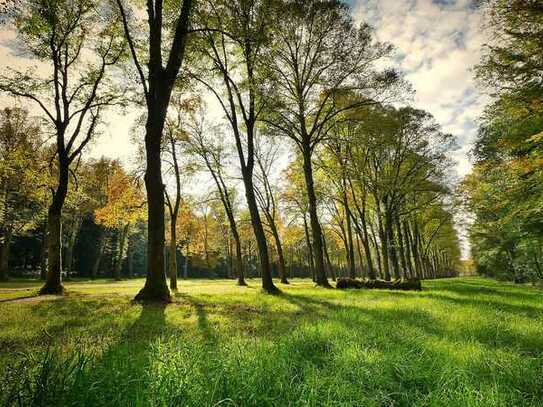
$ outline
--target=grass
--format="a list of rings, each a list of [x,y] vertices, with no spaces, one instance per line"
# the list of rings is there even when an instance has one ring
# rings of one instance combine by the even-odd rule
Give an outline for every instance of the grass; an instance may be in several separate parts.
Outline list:
[[[130,300],[143,284],[143,280],[114,282],[101,280],[95,282],[75,281],[66,284],[69,294],[65,298],[40,301],[29,299],[14,301],[14,297],[26,297],[38,291],[39,282],[13,282],[0,285],[0,358],[0,404],[83,406],[485,406],[543,406],[543,291],[479,278],[462,278],[423,282],[423,292],[344,291],[315,288],[309,280],[296,280],[289,286],[281,286],[282,296],[263,295],[256,280],[249,281],[250,287],[237,287],[233,281],[182,280],[174,304],[166,306],[133,304]]]

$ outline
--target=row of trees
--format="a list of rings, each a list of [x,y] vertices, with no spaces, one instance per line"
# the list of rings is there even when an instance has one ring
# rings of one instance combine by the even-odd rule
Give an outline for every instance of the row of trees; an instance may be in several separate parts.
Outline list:
[[[39,70],[4,74],[0,78],[0,90],[37,103],[48,123],[43,126],[54,135],[48,168],[54,179],[47,219],[48,273],[42,293],[61,292],[62,216],[70,188],[75,188],[82,150],[99,131],[103,111],[117,104],[143,110],[143,136],[134,141],[142,145],[147,214],[146,284],[136,298],[169,300],[165,274],[165,237],[169,237],[170,288],[177,289],[177,250],[183,247],[181,214],[188,201],[182,182],[192,183],[205,170],[216,185],[216,198],[221,201],[234,249],[231,255],[239,284],[243,284],[243,246],[253,241],[263,288],[268,292],[278,291],[271,277],[275,256],[281,282],[287,283],[288,229],[303,230],[306,263],[318,285],[328,287],[343,254],[349,276],[359,273],[369,278],[434,277],[453,274],[459,256],[446,171],[446,153],[451,141],[427,113],[410,108],[389,107],[409,94],[409,87],[389,65],[391,46],[376,41],[369,25],[355,26],[348,8],[339,1],[285,0],[184,1],[171,3],[149,0],[145,11],[122,0],[113,3],[90,0],[26,0],[10,8],[24,48],[48,66],[49,77]],[[95,221],[122,231],[118,239],[121,257],[135,212],[144,205],[136,188],[117,203],[110,198],[106,210],[94,212]],[[194,94],[210,94],[222,111],[223,123],[208,123],[206,104]],[[284,172],[274,167],[284,155],[275,146],[292,157]],[[242,239],[242,220],[246,215],[252,231],[250,239]],[[246,196],[242,204],[236,199],[241,188]],[[287,183],[278,182],[277,173],[283,173]],[[168,212],[170,227],[167,234],[165,208]],[[126,178],[116,184],[133,185]],[[242,188],[231,181],[239,177]]]
[[[489,0],[484,3],[488,28],[496,39],[495,43],[487,46],[476,72],[481,84],[493,98],[480,120],[478,137],[473,152],[476,163],[472,173],[467,176],[463,185],[465,202],[474,219],[470,232],[473,258],[479,273],[520,282],[543,279],[542,261],[543,215],[541,202],[543,198],[541,156],[543,143],[543,90],[542,73],[543,49],[541,41],[541,31],[543,27],[543,8],[538,1],[522,1]]]

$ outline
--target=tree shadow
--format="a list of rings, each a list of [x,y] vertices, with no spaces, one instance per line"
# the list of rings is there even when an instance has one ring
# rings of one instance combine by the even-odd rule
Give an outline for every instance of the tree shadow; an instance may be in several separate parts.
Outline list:
[[[209,322],[208,315],[205,304],[197,300],[193,297],[188,294],[180,292],[175,293],[175,297],[183,300],[191,306],[195,311],[197,318],[197,323],[199,330],[204,338],[208,343],[213,344],[217,343],[218,337],[215,331],[211,326]]]

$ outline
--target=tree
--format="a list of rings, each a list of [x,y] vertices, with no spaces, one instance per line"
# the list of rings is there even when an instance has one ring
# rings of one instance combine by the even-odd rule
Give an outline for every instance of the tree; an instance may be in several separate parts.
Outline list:
[[[118,233],[118,251],[113,273],[113,277],[119,281],[121,277],[121,271],[125,250],[125,245],[128,239],[131,226],[144,219],[144,212],[145,201],[137,178],[125,172],[118,162],[113,161],[111,165],[111,175],[108,181],[107,196],[107,201],[105,205],[95,211],[95,219],[98,224],[114,230]]]
[[[12,239],[28,229],[37,225],[43,218],[43,203],[45,199],[45,187],[48,180],[44,178],[41,166],[42,141],[40,134],[40,128],[26,110],[16,107],[14,108],[6,108],[0,111],[0,280],[7,280],[9,268],[10,247]]]
[[[148,0],[147,5],[148,29],[144,40],[138,41],[141,37],[129,17],[135,14],[120,0],[116,0],[122,20],[126,39],[128,43],[138,82],[141,86],[147,112],[145,128],[146,169],[144,179],[147,193],[148,215],[147,275],[145,285],[136,296],[136,300],[149,300],[170,301],[170,294],[166,283],[164,261],[165,219],[164,215],[165,199],[161,165],[161,154],[164,130],[168,108],[173,89],[182,65],[190,32],[190,25],[193,0],[185,0],[171,3],[160,0]],[[168,40],[172,41],[169,47],[163,44]],[[145,70],[141,60],[147,61]],[[166,64],[162,63],[165,58]]]
[[[321,226],[317,210],[318,204],[314,188],[312,156],[315,150],[328,135],[338,115],[352,108],[385,100],[389,96],[392,85],[398,82],[398,75],[393,71],[377,72],[376,62],[384,59],[391,52],[391,46],[374,41],[371,30],[368,25],[355,26],[347,6],[338,1],[303,0],[283,3],[282,13],[288,17],[279,19],[274,31],[276,41],[269,49],[267,60],[270,75],[274,76],[274,104],[269,107],[270,114],[264,121],[295,142],[302,156],[306,190],[308,198],[317,284],[326,287],[330,286],[325,273]],[[350,103],[343,104],[346,94],[359,96],[349,99]]]
[[[277,202],[278,191],[272,186],[271,179],[273,169],[276,165],[279,157],[279,152],[278,145],[271,145],[276,140],[268,140],[262,139],[258,142],[255,154],[257,167],[256,179],[257,183],[255,191],[258,202],[262,212],[265,216],[266,221],[265,224],[269,229],[273,237],[278,257],[278,271],[281,283],[288,284],[284,254],[278,227],[280,214]]]
[[[180,159],[178,155],[188,138],[187,132],[183,127],[187,117],[191,117],[201,104],[200,98],[196,97],[188,97],[182,100],[181,95],[177,95],[171,105],[173,111],[166,121],[166,137],[165,150],[167,157],[166,161],[169,165],[169,169],[173,174],[175,185],[175,191],[172,195],[165,188],[166,203],[169,211],[170,219],[170,242],[169,263],[170,285],[170,290],[177,290],[177,220],[181,203],[182,171]]]
[[[219,127],[215,128],[215,133],[213,138],[206,136],[203,120],[199,120],[195,118],[192,122],[189,133],[187,152],[197,157],[202,161],[204,166],[211,176],[216,186],[218,195],[224,209],[232,236],[234,240],[235,250],[235,270],[238,280],[238,285],[242,286],[246,285],[243,268],[242,249],[242,245],[237,223],[236,219],[235,196],[235,190],[227,184],[227,176],[225,173],[226,168],[229,163],[226,146],[220,142],[224,133],[220,131]]]
[[[45,284],[40,291],[41,294],[55,294],[64,292],[61,280],[62,264],[61,253],[62,241],[61,216],[68,189],[70,168],[95,133],[104,108],[117,102],[119,93],[108,84],[108,70],[118,62],[123,53],[123,42],[116,33],[117,20],[112,15],[106,4],[97,7],[95,1],[85,0],[68,1],[64,0],[28,0],[16,9],[14,19],[22,47],[34,58],[52,65],[51,72],[43,76],[36,68],[23,72],[11,70],[8,74],[0,75],[0,90],[34,102],[38,105],[55,134],[57,166],[56,170],[57,182],[52,191],[52,201],[48,211],[48,271]]]
[[[263,290],[269,293],[279,292],[272,279],[267,242],[255,194],[253,176],[255,165],[255,149],[256,125],[266,101],[265,93],[266,75],[261,74],[261,59],[268,40],[269,31],[273,23],[273,15],[270,0],[224,0],[205,3],[201,13],[202,18],[218,29],[204,33],[198,50],[205,60],[213,65],[215,77],[205,78],[200,75],[194,76],[213,93],[219,102],[232,130],[238,155],[245,191],[246,200],[258,248]],[[215,78],[219,84],[212,83]]]

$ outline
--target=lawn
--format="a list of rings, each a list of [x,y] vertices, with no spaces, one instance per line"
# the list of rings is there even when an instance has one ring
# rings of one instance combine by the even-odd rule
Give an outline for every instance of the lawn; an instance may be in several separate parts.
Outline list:
[[[134,304],[131,300],[144,280],[113,282],[107,280],[67,282],[67,297],[44,300],[33,299],[40,282],[16,281],[0,285],[0,400],[0,404],[85,406],[412,406],[543,406],[543,290],[477,278],[460,278],[423,282],[423,292],[393,292],[377,290],[345,291],[315,288],[309,280],[295,280],[278,296],[261,294],[257,280],[249,280],[250,287],[238,287],[228,280],[182,280],[174,303],[167,306]]]

